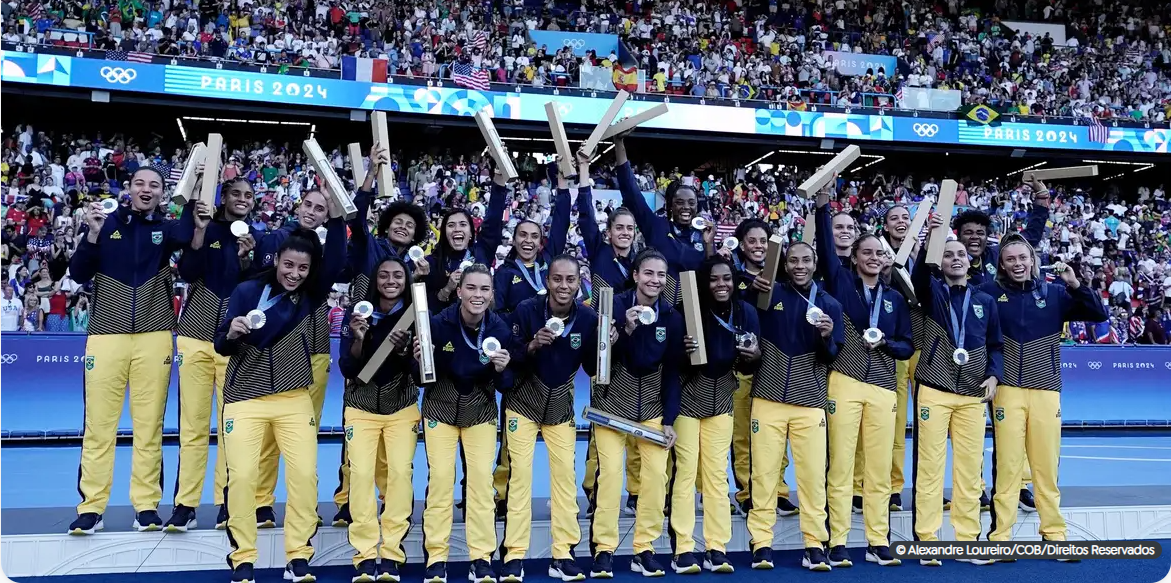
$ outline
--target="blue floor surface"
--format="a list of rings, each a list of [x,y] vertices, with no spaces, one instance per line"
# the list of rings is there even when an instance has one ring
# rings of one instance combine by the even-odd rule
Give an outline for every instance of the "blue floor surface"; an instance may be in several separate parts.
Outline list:
[[[876,579],[905,583],[985,583],[989,581],[1009,581],[1016,583],[1092,582],[1097,583],[1154,583],[1165,579],[1171,569],[1171,558],[1166,551],[1171,541],[1163,541],[1164,553],[1159,559],[1113,560],[1089,560],[1074,565],[1045,560],[1027,560],[981,567],[947,561],[942,567],[924,567],[910,563],[899,567],[881,567],[863,561],[863,553],[855,548],[851,556],[858,562],[853,568],[837,569],[830,573],[814,573],[800,568],[801,551],[774,552],[775,570],[755,571],[749,568],[750,556],[744,552],[729,555],[737,571],[730,575],[703,574],[687,576],[669,574],[666,579],[699,583],[769,583],[777,581],[795,581],[832,580],[841,583],[873,583]],[[218,571],[187,571],[179,573],[143,573],[22,578],[21,583],[66,583],[74,581],[92,583],[172,583],[177,580],[187,583],[225,583],[231,579],[226,569]],[[317,581],[324,583],[349,583],[353,573],[352,568],[345,566],[313,568]],[[629,571],[629,557],[615,557],[616,583],[631,583],[646,579]],[[540,582],[553,582],[546,574],[548,561],[526,561],[526,580]],[[453,564],[449,566],[448,581],[466,581],[467,564]],[[256,571],[257,583],[282,581],[282,573],[278,570]],[[422,565],[414,564],[403,568],[403,581],[421,581]],[[669,557],[659,556],[665,567],[669,569]],[[584,568],[588,568],[588,560],[578,560]]]

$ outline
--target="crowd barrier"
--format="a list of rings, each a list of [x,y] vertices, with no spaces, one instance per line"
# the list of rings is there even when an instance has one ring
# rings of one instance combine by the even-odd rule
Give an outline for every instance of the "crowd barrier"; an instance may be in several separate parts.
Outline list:
[[[1064,425],[1103,426],[1169,426],[1171,420],[1171,347],[1135,346],[1076,346],[1062,348],[1063,378],[1062,416]],[[80,435],[84,420],[83,381],[86,336],[82,334],[42,334],[3,333],[1,345],[3,389],[0,393],[0,430],[5,438],[68,438]],[[321,427],[325,432],[342,426],[343,380],[335,364],[331,368]],[[172,435],[177,431],[179,376],[177,366],[173,364],[164,424],[165,432]],[[580,370],[576,382],[576,408],[580,411],[589,401],[589,378]],[[128,432],[130,427],[128,398],[119,425]],[[334,339],[332,349],[336,359],[338,341]]]

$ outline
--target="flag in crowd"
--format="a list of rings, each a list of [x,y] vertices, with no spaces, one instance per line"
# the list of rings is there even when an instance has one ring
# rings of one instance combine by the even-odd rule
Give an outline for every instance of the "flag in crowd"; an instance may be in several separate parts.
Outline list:
[[[1108,143],[1109,135],[1109,129],[1096,118],[1091,118],[1091,124],[1089,128],[1089,139],[1091,143]]]
[[[29,19],[33,21],[39,20],[43,16],[44,12],[43,5],[39,2],[34,2],[28,7],[27,12]]]
[[[457,85],[471,89],[484,91],[489,89],[489,75],[487,71],[481,68],[475,67],[468,63],[461,63],[457,62],[452,65],[452,79]]]
[[[152,56],[147,53],[132,51],[110,50],[106,52],[106,59],[116,61],[126,61],[138,63],[143,63],[147,64],[152,63]]]
[[[468,45],[472,48],[483,50],[487,47],[488,37],[486,33],[482,31],[477,31],[469,40]]]
[[[350,56],[342,56],[342,79],[358,81],[384,83],[388,81],[388,61],[380,58],[361,58]]]

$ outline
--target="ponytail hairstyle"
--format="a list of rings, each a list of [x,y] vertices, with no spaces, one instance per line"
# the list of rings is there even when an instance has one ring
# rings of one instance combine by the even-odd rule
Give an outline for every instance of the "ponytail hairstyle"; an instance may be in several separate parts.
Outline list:
[[[522,225],[527,223],[535,226],[540,237],[542,246],[547,243],[544,231],[543,226],[536,222],[530,219],[523,219],[517,223],[513,230],[513,243],[510,247],[506,255],[506,260],[510,261],[517,259],[516,246],[516,238],[515,234],[517,229]],[[535,260],[539,260],[541,254],[539,250]]]
[[[365,299],[377,307],[381,300],[381,295],[378,290],[377,281],[377,272],[387,263],[395,263],[403,268],[405,279],[402,293],[399,299],[405,310],[411,306],[413,298],[411,291],[411,270],[403,259],[393,256],[388,256],[378,263],[374,271]]]
[[[654,248],[646,248],[637,254],[632,264],[632,275],[638,272],[644,262],[651,260],[661,260],[665,265],[669,265],[664,255]]]
[[[888,243],[893,243],[891,239],[891,234],[887,227],[887,223],[892,212],[897,209],[901,209],[909,212],[908,207],[902,204],[896,203],[889,208],[884,215],[883,218],[882,232]],[[911,233],[908,231],[907,235],[910,236]]]
[[[223,220],[226,213],[225,209],[226,203],[223,198],[223,194],[229,188],[238,184],[243,184],[247,186],[249,191],[253,191],[251,183],[244,175],[237,175],[236,177],[222,182],[220,186],[221,200],[220,205],[214,210],[213,218],[219,220]],[[255,210],[255,203],[252,208]],[[250,217],[246,216],[245,221]]]
[[[441,269],[445,269],[448,262],[456,253],[447,238],[446,227],[449,220],[454,216],[461,213],[468,221],[471,232],[471,236],[468,243],[468,251],[470,251],[476,242],[477,236],[471,214],[465,210],[456,208],[446,211],[442,217],[439,224],[439,233],[437,243],[433,252],[436,256],[437,260],[437,264]]]
[[[881,247],[881,238],[875,232],[865,232],[859,234],[850,249],[850,256],[851,262],[855,263],[856,268],[856,264],[855,257],[860,247],[860,244],[864,241],[872,238],[879,241]]]
[[[478,273],[486,275],[490,282],[494,283],[491,271],[488,266],[482,263],[476,263],[461,272],[458,287],[462,287],[465,280],[469,275]]]
[[[575,269],[575,273],[580,277],[581,265],[581,261],[575,256],[567,253],[563,253],[554,257],[548,264],[549,268],[547,273],[551,272],[553,266],[560,262],[569,262],[573,264]]]
[[[311,293],[318,288],[318,280],[321,268],[320,264],[323,259],[323,247],[316,232],[302,227],[296,227],[289,235],[281,245],[275,255],[272,266],[258,273],[254,278],[266,282],[276,288],[284,289],[282,285],[276,280],[277,268],[282,254],[287,251],[301,252],[307,254],[310,259],[310,265],[307,276],[294,293],[301,294]]]
[[[633,221],[634,219],[634,215],[626,206],[620,206],[609,213],[606,227],[608,232],[613,226],[618,216],[630,216]]]
[[[766,239],[771,237],[773,233],[771,228],[768,223],[760,219],[754,218],[750,218],[742,221],[736,228],[733,235],[742,245],[733,252],[739,257],[741,261],[748,261],[742,250],[743,243],[748,233],[754,229],[762,229],[765,233]]]
[[[380,214],[377,227],[379,236],[389,239],[389,230],[391,223],[395,217],[401,214],[406,214],[415,221],[415,230],[408,245],[420,245],[428,237],[429,224],[426,214],[423,209],[416,205],[401,200],[390,203]]]
[[[729,302],[734,305],[737,299],[736,282],[736,269],[732,261],[718,254],[705,259],[698,270],[696,279],[699,284],[699,299],[701,308],[710,309],[716,305],[716,301],[711,292],[710,283],[711,273],[717,265],[726,265],[732,275],[732,294]]]

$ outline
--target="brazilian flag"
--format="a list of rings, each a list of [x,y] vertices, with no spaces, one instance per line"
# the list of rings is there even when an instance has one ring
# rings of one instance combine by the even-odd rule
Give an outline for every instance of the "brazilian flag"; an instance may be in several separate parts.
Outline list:
[[[980,104],[981,105],[969,106],[961,109],[959,113],[972,122],[985,125],[993,124],[1000,115],[996,110],[986,105]]]

